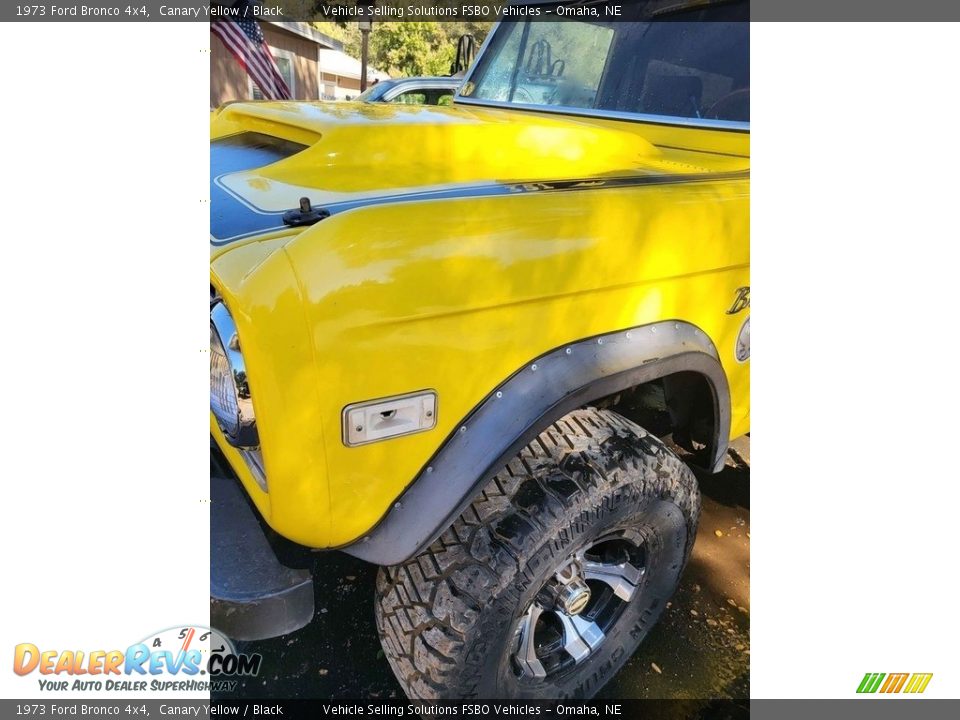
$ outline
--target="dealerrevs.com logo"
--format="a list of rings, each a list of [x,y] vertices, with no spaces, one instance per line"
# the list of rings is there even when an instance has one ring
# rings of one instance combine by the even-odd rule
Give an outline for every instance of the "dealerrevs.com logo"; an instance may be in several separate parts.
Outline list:
[[[855,692],[865,694],[879,693],[886,694],[894,694],[898,693],[915,694],[923,693],[933,676],[933,673],[866,673]]]
[[[262,662],[262,655],[238,653],[230,640],[215,630],[203,626],[189,625],[169,628],[152,634],[122,650],[68,650],[42,649],[31,643],[20,643],[14,647],[13,671],[20,676],[38,675],[39,689],[45,691],[93,691],[144,692],[148,691],[207,692],[233,691],[236,685],[235,676],[257,676]]]

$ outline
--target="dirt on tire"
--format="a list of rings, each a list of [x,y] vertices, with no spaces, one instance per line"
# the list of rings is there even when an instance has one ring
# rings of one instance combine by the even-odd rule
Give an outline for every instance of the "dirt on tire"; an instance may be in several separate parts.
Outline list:
[[[696,479],[688,467],[657,438],[613,411],[586,408],[569,414],[540,434],[499,472],[445,533],[420,555],[400,565],[381,569],[377,576],[376,621],[386,657],[408,697],[424,699],[492,697],[592,697],[627,660],[662,613],[677,584],[696,536],[701,501]],[[635,523],[646,517],[645,538],[653,550],[654,570],[635,609],[633,600],[624,631],[605,640],[602,648],[575,672],[549,686],[527,687],[512,678],[508,651],[516,616],[557,564],[581,541],[602,529]]]

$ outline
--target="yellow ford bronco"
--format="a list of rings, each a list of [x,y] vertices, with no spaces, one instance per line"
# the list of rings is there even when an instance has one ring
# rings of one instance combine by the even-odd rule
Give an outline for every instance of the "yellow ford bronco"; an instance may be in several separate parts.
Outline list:
[[[234,103],[212,116],[210,363],[212,504],[211,623],[239,640],[279,635],[308,624],[314,611],[311,570],[285,558],[291,545],[345,552],[379,566],[374,613],[386,656],[406,693],[413,698],[589,697],[617,672],[655,624],[678,584],[696,534],[701,500],[692,466],[708,474],[723,467],[728,442],[749,431],[749,29],[746,3],[639,0],[607,18],[605,2],[588,4],[597,14],[564,21],[507,20],[494,27],[450,107],[354,103]]]

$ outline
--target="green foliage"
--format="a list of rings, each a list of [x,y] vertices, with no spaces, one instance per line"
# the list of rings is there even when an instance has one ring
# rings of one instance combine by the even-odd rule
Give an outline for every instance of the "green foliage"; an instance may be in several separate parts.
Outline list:
[[[492,26],[491,22],[422,22],[390,21],[374,23],[370,38],[370,65],[393,76],[448,75],[455,58],[458,39],[464,34],[471,34],[479,46]],[[345,52],[356,58],[360,58],[361,34],[356,23],[324,22],[312,22],[313,26],[319,31],[343,42]]]
[[[391,73],[406,76],[448,74],[454,56],[455,48],[446,41],[446,36],[437,28],[437,23],[417,22],[391,22],[381,24],[372,35],[371,42],[372,55],[377,63]]]
[[[345,23],[339,23],[323,21],[318,21],[310,23],[316,30],[343,43],[345,53],[359,59],[361,35],[354,22],[348,28]]]

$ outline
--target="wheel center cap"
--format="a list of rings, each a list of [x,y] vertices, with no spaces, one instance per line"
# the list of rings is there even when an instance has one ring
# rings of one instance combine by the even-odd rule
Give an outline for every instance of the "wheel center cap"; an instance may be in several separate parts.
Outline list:
[[[558,600],[561,608],[567,615],[577,615],[582,612],[589,602],[591,597],[591,592],[588,585],[581,580],[577,579],[570,582],[562,587]]]

